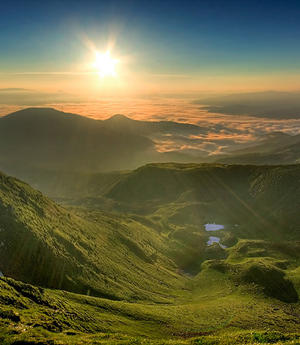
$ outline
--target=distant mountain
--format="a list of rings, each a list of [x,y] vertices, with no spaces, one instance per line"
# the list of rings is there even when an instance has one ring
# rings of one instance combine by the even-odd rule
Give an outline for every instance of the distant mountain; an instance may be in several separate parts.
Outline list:
[[[283,133],[273,133],[268,136],[258,144],[244,149],[232,151],[230,154],[217,156],[214,160],[221,163],[236,164],[268,164],[272,165],[281,164],[294,164],[300,163],[300,135],[291,136]]]
[[[37,169],[71,171],[105,171],[125,167],[130,168],[143,161],[148,161],[147,157],[156,153],[154,143],[149,139],[138,134],[105,127],[102,122],[77,115],[64,113],[51,109],[30,108],[11,114],[0,119],[0,167],[13,173],[28,169]]]
[[[31,176],[37,176],[49,172],[99,172],[135,168],[143,164],[155,161],[159,162],[168,159],[185,162],[191,160],[190,156],[178,152],[162,153],[158,152],[152,137],[174,131],[188,131],[195,132],[199,131],[201,127],[171,122],[157,122],[135,121],[121,115],[117,115],[105,121],[95,120],[78,115],[65,113],[49,108],[28,108],[0,118],[0,169],[31,182]]]
[[[209,105],[203,108],[212,113],[220,113],[230,115],[246,115],[258,117],[280,119],[300,119],[300,95],[296,92],[286,92],[267,91],[263,92],[241,93],[211,97],[194,102],[196,103]]]
[[[199,134],[204,131],[202,128],[196,125],[184,123],[179,123],[171,121],[146,121],[134,120],[122,115],[117,114],[108,119],[103,121],[106,128],[116,129],[135,133],[137,132],[143,135],[150,136],[148,135],[167,134],[174,134],[178,135],[185,134]]]
[[[250,142],[247,148],[233,151],[234,144],[227,155],[209,155],[209,150],[200,148],[196,144],[201,144],[201,136],[209,130],[193,124],[178,123],[170,121],[142,121],[134,120],[122,115],[116,115],[106,120],[96,120],[74,114],[65,113],[49,108],[28,108],[0,118],[0,169],[12,175],[22,179],[48,194],[59,196],[61,192],[58,186],[64,189],[64,185],[69,185],[69,176],[75,185],[82,185],[82,177],[107,172],[121,170],[130,170],[149,163],[157,162],[196,163],[217,161],[218,162],[244,164],[291,164],[299,162],[299,136],[292,136],[279,132],[266,135],[265,139],[258,140],[256,145]],[[164,153],[161,147],[165,144],[171,143],[170,147]],[[194,136],[199,139],[190,139]]]

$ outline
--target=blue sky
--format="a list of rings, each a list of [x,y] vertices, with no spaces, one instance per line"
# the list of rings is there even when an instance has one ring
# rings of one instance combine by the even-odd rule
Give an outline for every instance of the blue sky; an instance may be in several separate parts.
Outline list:
[[[269,76],[276,74],[298,74],[300,69],[300,1],[166,1],[125,0],[119,1],[38,1],[26,0],[22,1],[0,2],[0,72],[55,71],[70,71],[73,65],[81,62],[85,57],[87,48],[82,43],[82,36],[88,37],[100,50],[104,48],[110,36],[116,37],[115,51],[120,55],[134,55],[136,62],[135,71],[157,74],[180,74],[193,75],[199,73],[203,76],[226,75],[244,75],[259,74]]]

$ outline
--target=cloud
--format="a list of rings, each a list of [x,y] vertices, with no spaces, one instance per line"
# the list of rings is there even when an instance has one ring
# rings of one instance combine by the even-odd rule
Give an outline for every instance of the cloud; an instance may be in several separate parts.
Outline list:
[[[163,152],[176,150],[193,155],[209,155],[227,152],[257,143],[273,132],[281,132],[292,135],[300,133],[300,119],[264,118],[260,118],[247,115],[229,115],[220,113],[212,113],[204,109],[196,102],[183,98],[166,98],[162,97],[158,100],[142,98],[114,98],[109,99],[101,98],[88,101],[63,92],[39,92],[32,90],[13,88],[15,89],[0,89],[0,116],[28,106],[39,106],[52,107],[67,112],[75,113],[91,117],[95,119],[105,119],[115,114],[123,114],[131,119],[153,121],[176,121],[182,123],[198,124],[199,128],[195,133],[195,129],[172,131],[168,133],[158,133],[151,138],[155,143],[158,150]]]

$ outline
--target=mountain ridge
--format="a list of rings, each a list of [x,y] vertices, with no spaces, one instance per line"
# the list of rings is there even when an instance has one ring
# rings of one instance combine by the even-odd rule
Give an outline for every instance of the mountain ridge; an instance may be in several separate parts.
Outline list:
[[[106,120],[97,120],[74,114],[64,113],[51,108],[28,108],[0,118],[0,169],[29,183],[46,192],[56,183],[61,184],[69,182],[64,179],[70,174],[87,175],[122,170],[131,170],[152,162],[198,163],[205,162],[217,162],[231,164],[271,164],[276,165],[280,161],[285,164],[293,164],[299,162],[300,157],[298,136],[292,136],[276,133],[270,134],[255,144],[240,150],[232,151],[225,155],[210,155],[204,150],[185,150],[175,149],[159,150],[166,140],[177,141],[181,147],[186,138],[192,135],[202,135],[205,129],[196,125],[169,121],[142,121],[134,120],[119,114]],[[73,181],[81,185],[81,181]]]

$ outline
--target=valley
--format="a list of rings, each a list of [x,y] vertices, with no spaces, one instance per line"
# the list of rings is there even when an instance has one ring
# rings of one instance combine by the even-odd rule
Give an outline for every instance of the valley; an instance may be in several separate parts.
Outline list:
[[[162,163],[146,165],[132,171],[99,174],[84,182],[71,192],[66,186],[56,191],[56,202],[17,179],[0,174],[0,216],[1,228],[0,269],[4,275],[0,280],[1,288],[0,306],[1,322],[0,338],[3,344],[73,344],[76,336],[76,344],[218,344],[270,342],[275,343],[295,343],[300,332],[300,307],[298,296],[300,292],[299,188],[300,169],[299,165],[281,166],[235,166],[215,164],[189,164]]]

